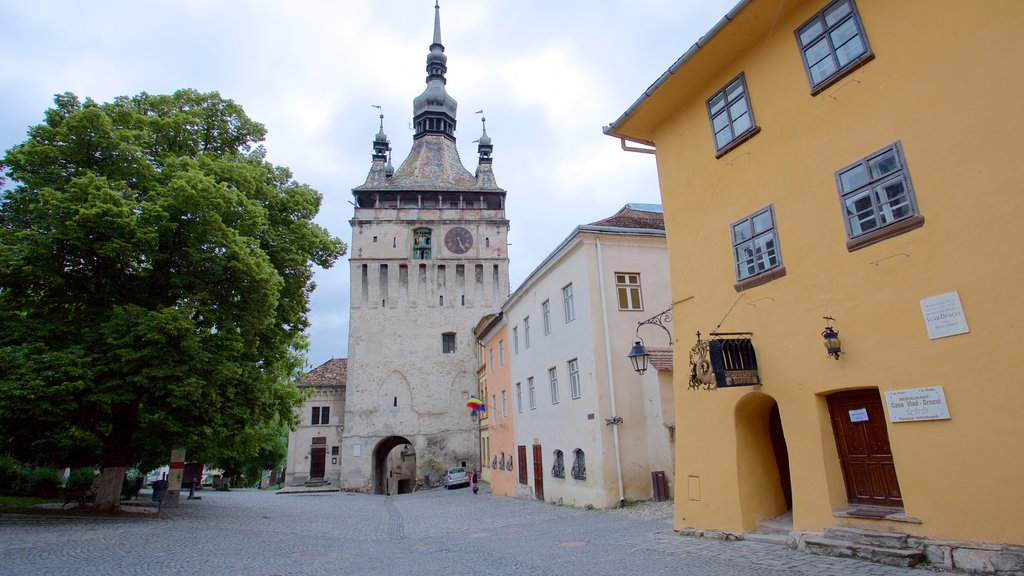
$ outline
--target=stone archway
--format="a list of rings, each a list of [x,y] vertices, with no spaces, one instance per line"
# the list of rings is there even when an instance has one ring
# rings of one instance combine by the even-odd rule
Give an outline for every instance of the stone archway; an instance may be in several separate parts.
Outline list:
[[[373,489],[375,494],[400,494],[413,492],[416,481],[416,454],[411,442],[403,436],[390,436],[379,441],[373,451]]]
[[[783,423],[777,403],[772,397],[760,392],[749,393],[736,405],[735,416],[737,447],[737,470],[741,515],[747,522],[776,517],[792,507],[792,492],[790,486],[789,458],[783,428]]]

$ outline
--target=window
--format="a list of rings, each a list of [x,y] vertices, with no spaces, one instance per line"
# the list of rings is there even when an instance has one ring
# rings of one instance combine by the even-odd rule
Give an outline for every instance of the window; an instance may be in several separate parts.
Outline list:
[[[528,377],[528,398],[531,411],[536,409],[536,397],[534,379],[533,377]]]
[[[519,413],[523,413],[522,391],[521,382],[517,382],[515,385],[516,397],[516,406]]]
[[[578,480],[586,480],[586,469],[584,452],[580,449],[576,449],[574,452],[574,461],[571,472],[572,478]]]
[[[322,407],[312,407],[311,416],[311,425],[328,425],[329,423],[330,406],[324,406]]]
[[[557,372],[556,368],[550,368],[548,372],[549,374],[550,386],[551,400],[552,404],[559,404],[559,398],[557,376]]]
[[[512,340],[513,348],[513,353],[518,355],[519,351],[518,327],[514,326],[512,330],[512,334],[513,342]]]
[[[490,413],[495,415],[496,417],[497,411],[497,404],[496,395],[492,394],[491,396],[491,400]]]
[[[523,322],[524,326],[524,344],[526,348],[530,348],[531,345],[530,340],[530,334],[529,317],[525,317]]]
[[[543,326],[544,334],[546,335],[551,333],[550,300],[545,300],[542,304],[542,312]]]
[[[757,133],[759,129],[754,122],[744,75],[740,75],[707,100],[707,108],[715,142],[716,157],[720,157],[733,148]]]
[[[428,228],[418,228],[413,231],[413,260],[422,260],[431,259],[431,239],[432,231]]]
[[[573,290],[572,283],[562,288],[565,319],[566,323],[570,322],[575,319],[575,314]]]
[[[923,224],[923,218],[919,215],[908,172],[900,143],[896,142],[838,171],[836,175],[848,241],[847,249],[854,250],[917,227]]]
[[[503,340],[499,340],[498,346],[499,354],[499,367],[504,366],[504,344]]]
[[[577,359],[573,359],[568,362],[568,367],[570,388],[571,399],[577,399],[581,397],[581,392],[580,379]]]
[[[811,88],[812,95],[820,92],[873,57],[867,42],[862,23],[852,0],[837,0],[827,6],[795,31],[796,37]]]
[[[501,390],[501,409],[502,417],[508,417],[507,404],[507,393],[505,390]]]
[[[442,349],[443,353],[454,353],[456,350],[456,333],[442,333]]]
[[[489,372],[494,373],[494,348],[489,348],[488,351],[488,364]]]
[[[551,476],[555,478],[565,478],[563,451],[559,450],[555,450],[554,455],[554,463],[551,470]]]
[[[618,300],[618,306],[620,310],[643,310],[640,283],[640,275],[637,273],[616,273],[615,275]]]
[[[737,282],[781,266],[781,261],[776,230],[773,206],[769,206],[733,224],[731,228]]]

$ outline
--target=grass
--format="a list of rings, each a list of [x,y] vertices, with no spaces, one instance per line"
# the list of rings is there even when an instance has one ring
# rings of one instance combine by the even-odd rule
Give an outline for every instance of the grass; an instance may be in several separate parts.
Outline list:
[[[5,513],[39,513],[38,509],[33,509],[33,505],[45,503],[58,503],[63,502],[61,498],[23,497],[21,496],[0,496],[0,514]]]

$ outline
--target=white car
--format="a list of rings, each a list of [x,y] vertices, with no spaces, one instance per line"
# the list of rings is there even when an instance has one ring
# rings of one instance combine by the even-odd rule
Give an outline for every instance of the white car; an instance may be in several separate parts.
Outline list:
[[[467,472],[464,468],[458,467],[460,468],[452,468],[447,470],[444,476],[444,486],[449,490],[454,487],[463,486],[468,486],[470,483],[470,479]]]

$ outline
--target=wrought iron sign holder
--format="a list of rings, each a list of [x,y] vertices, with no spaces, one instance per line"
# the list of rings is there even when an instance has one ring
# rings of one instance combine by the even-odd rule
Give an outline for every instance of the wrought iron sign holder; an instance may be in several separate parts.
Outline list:
[[[691,373],[688,387],[692,390],[714,390],[720,388],[760,385],[756,356],[751,339],[752,332],[710,332],[711,340],[703,340],[698,330],[696,344],[690,349],[690,361]]]

